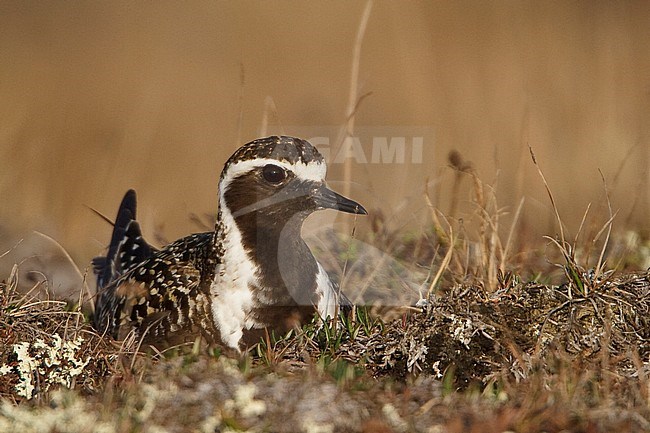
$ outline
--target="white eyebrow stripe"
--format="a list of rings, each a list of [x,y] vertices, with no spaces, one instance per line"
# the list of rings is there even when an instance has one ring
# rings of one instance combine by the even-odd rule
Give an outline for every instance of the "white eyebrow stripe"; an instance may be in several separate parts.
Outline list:
[[[318,162],[314,161],[308,164],[298,162],[293,164],[288,162],[269,158],[257,158],[250,160],[243,160],[231,165],[226,171],[223,179],[224,185],[228,185],[233,179],[240,175],[247,173],[256,168],[264,167],[266,165],[271,164],[279,166],[294,173],[298,179],[315,181],[319,182],[325,179],[327,169],[325,162]]]

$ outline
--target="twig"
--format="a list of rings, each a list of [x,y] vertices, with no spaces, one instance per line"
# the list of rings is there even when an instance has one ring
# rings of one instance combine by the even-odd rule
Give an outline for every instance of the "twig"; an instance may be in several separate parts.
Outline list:
[[[542,171],[537,162],[536,157],[531,146],[529,146],[529,151],[533,162],[544,184],[546,190],[551,202],[555,215],[557,221],[559,226],[560,234],[560,238],[564,246],[566,243],[563,226],[555,200],[547,181]]]
[[[363,98],[369,94],[363,95],[360,99],[358,96],[358,80],[360,65],[361,48],[366,29],[373,3],[372,0],[368,0],[365,7],[358,27],[354,45],[352,63],[348,104],[346,115],[347,120],[346,125],[346,133],[342,143],[345,143],[346,138],[354,135],[354,126],[356,109]],[[346,158],[344,164],[344,189],[343,194],[347,197],[350,193],[350,183],[352,171],[352,158]]]
[[[83,280],[84,278],[79,268],[69,254],[63,247],[61,244],[51,237],[43,233],[38,231],[34,231],[35,234],[40,236],[49,241],[53,244],[62,252],[64,256],[70,263],[76,272],[80,280]]]
[[[615,216],[612,211],[611,202],[610,198],[606,180],[600,168],[599,171],[605,190],[606,199],[610,218],[606,223],[603,229],[606,227],[607,231],[606,237],[602,248],[599,257],[596,268],[596,276],[600,275],[603,270],[604,263],[603,262],[604,255],[610,238],[612,227],[612,223]],[[596,239],[599,237],[602,232],[602,228],[601,231],[597,234]]]

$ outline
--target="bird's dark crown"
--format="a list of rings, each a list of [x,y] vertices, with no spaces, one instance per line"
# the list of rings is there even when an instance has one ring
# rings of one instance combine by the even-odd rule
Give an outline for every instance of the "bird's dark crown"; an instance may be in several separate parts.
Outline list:
[[[301,163],[306,164],[316,163],[317,164],[324,164],[324,159],[317,149],[307,141],[299,138],[284,136],[270,136],[252,141],[242,146],[229,158],[224,167],[221,177],[225,177],[229,167],[239,162],[258,159],[272,159],[291,164]]]

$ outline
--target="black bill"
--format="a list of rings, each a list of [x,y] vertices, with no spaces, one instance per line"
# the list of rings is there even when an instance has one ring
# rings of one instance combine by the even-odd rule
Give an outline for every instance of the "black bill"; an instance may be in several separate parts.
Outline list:
[[[367,215],[367,212],[362,205],[339,194],[329,189],[323,184],[313,192],[313,198],[318,208],[325,209],[333,209],[348,213]]]

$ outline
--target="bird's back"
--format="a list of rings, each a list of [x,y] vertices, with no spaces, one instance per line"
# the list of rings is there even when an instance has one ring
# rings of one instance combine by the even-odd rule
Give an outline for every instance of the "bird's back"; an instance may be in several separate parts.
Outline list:
[[[183,330],[210,332],[210,323],[203,323],[202,315],[209,310],[209,297],[202,295],[207,292],[218,259],[214,255],[214,232],[198,233],[180,239],[159,250],[152,247],[144,241],[136,218],[136,202],[135,191],[129,190],[120,205],[107,255],[93,259],[94,270],[97,276],[97,300],[94,319],[95,328],[115,338],[122,338],[133,329],[140,335],[154,338]]]

